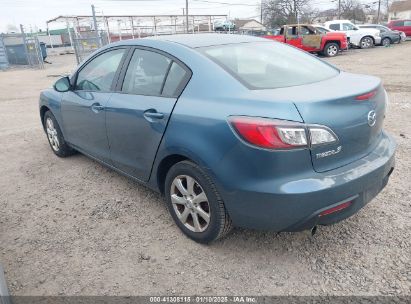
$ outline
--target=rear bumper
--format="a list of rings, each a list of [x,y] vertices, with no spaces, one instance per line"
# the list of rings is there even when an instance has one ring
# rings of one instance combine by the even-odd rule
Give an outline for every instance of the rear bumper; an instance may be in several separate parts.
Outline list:
[[[239,189],[226,193],[222,192],[225,203],[234,225],[247,228],[280,231],[298,231],[308,229],[316,225],[328,225],[342,220],[354,214],[379,193],[385,186],[394,168],[396,143],[390,136],[384,133],[380,142],[373,152],[363,158],[343,167],[322,173],[311,171],[295,176],[277,178],[264,183],[268,189],[262,189],[260,185],[256,191],[252,189]],[[348,201],[352,203],[346,208],[328,215],[320,216],[323,211]]]

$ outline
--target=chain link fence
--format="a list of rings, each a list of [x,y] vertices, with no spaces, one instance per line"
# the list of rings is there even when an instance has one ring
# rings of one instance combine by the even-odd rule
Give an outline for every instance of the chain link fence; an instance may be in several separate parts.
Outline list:
[[[46,52],[45,45],[42,46],[36,36],[27,36],[23,33],[18,33],[14,34],[4,34],[0,35],[0,66],[4,68],[12,66],[28,66],[32,68],[37,68],[41,69],[45,67],[43,64]]]

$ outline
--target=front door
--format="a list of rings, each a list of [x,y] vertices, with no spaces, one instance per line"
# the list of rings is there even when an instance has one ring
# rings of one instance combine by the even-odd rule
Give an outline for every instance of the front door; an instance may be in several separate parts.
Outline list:
[[[132,176],[144,181],[148,180],[156,154],[158,148],[175,104],[190,76],[189,70],[181,63],[155,50],[136,48],[130,60],[127,71],[123,71],[117,90],[111,97],[107,104],[106,111],[106,123],[112,163],[115,167]]]
[[[109,150],[105,124],[106,113],[105,108],[112,93],[112,87],[123,57],[125,53],[125,48],[120,48],[105,52],[97,56],[80,68],[79,72],[75,76],[76,80],[73,90],[63,94],[61,105],[61,110],[65,135],[68,142],[83,151],[105,162],[109,162]]]

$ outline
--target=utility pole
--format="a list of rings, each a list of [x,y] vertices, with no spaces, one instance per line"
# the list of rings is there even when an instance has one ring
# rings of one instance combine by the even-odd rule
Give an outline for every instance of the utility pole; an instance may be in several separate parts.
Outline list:
[[[381,0],[378,1],[378,5],[377,20],[377,24],[379,24],[380,18],[380,14],[381,4]]]
[[[263,23],[263,0],[261,0],[260,13],[260,21],[262,25]]]
[[[97,22],[95,11],[95,8],[93,4],[91,5],[93,20],[94,28],[96,35],[97,43],[99,48],[101,47],[101,43],[100,38],[98,31]]]
[[[186,0],[186,6],[185,10],[186,18],[186,33],[190,32],[189,31],[188,15],[188,0]]]
[[[338,18],[340,21],[341,17],[341,0],[338,0]]]

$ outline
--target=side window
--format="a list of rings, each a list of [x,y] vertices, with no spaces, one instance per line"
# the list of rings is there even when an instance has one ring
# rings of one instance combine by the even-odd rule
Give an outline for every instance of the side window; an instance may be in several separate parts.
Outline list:
[[[301,26],[300,30],[300,34],[303,35],[314,35],[315,33],[316,32],[312,29],[306,26]]]
[[[404,26],[404,21],[395,21],[394,24],[394,26]]]
[[[343,23],[343,31],[352,30],[354,29],[354,26],[352,24],[348,23]]]
[[[173,63],[169,71],[163,90],[162,95],[172,97],[177,97],[181,92],[183,83],[186,79],[187,71],[178,64],[174,62]]]
[[[411,26],[411,21],[404,21],[404,26]]]
[[[160,96],[165,78],[171,63],[170,59],[160,54],[151,51],[136,49],[132,57],[126,73],[122,87],[122,92],[139,95],[149,95]]]
[[[95,58],[90,62],[83,68],[82,68],[78,74],[75,89],[78,90],[105,91],[110,91],[113,80],[115,75],[125,51],[125,49],[118,49],[109,51],[102,54]]]
[[[340,30],[340,24],[336,23],[338,24],[331,24],[330,27],[331,30]]]

